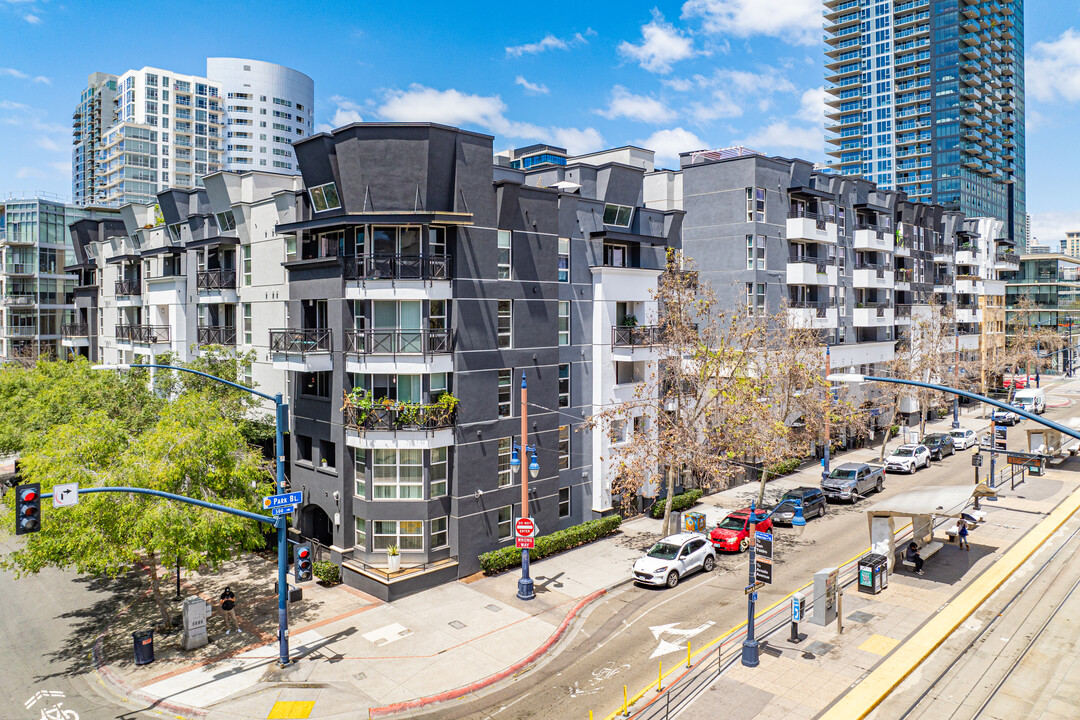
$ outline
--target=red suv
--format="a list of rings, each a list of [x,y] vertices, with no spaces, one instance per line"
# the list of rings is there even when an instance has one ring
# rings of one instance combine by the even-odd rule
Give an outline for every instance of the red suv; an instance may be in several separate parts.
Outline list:
[[[743,552],[747,550],[750,542],[749,533],[749,523],[750,509],[746,508],[732,513],[723,519],[710,533],[710,540],[715,550],[720,551]],[[756,530],[764,532],[770,531],[772,527],[771,519],[756,523]]]

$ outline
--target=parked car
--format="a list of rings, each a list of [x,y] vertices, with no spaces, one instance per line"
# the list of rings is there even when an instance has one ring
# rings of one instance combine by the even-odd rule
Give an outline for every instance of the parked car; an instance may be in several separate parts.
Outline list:
[[[1035,388],[1016,391],[1012,404],[1030,413],[1039,414],[1043,414],[1046,409],[1046,403],[1045,392],[1041,389]]]
[[[949,434],[953,439],[954,448],[962,451],[978,444],[979,440],[975,431],[968,429],[951,430]]]
[[[1010,410],[996,409],[991,413],[991,418],[994,423],[1012,426],[1020,422],[1020,416]]]
[[[931,463],[930,452],[923,444],[906,444],[899,447],[890,455],[886,458],[885,467],[886,471],[906,472],[912,474],[922,467],[929,467]]]
[[[951,434],[941,433],[926,434],[921,443],[930,451],[931,459],[938,460],[943,460],[944,457],[955,453],[955,448]]]
[[[799,487],[786,492],[781,499],[781,503],[786,500],[791,500],[801,505],[803,516],[806,520],[812,517],[820,517],[826,514],[826,498],[821,489],[810,487]],[[794,507],[790,503],[773,514],[771,520],[778,524],[792,524],[794,517]]]
[[[829,476],[822,481],[821,488],[826,498],[830,501],[845,501],[854,502],[860,497],[868,494],[872,491],[880,492],[883,488],[884,467],[865,463],[845,463],[831,470]]]
[[[699,569],[710,573],[715,566],[715,551],[703,534],[695,533],[682,533],[667,537],[654,544],[644,556],[636,561],[633,568],[633,579],[637,582],[652,585],[675,587],[682,578]]]
[[[709,539],[714,549],[720,551],[743,552],[747,550],[750,542],[749,533],[749,519],[750,511],[748,508],[731,513],[726,517],[711,531]],[[756,523],[756,531],[768,532],[772,526],[772,521],[770,519]]]

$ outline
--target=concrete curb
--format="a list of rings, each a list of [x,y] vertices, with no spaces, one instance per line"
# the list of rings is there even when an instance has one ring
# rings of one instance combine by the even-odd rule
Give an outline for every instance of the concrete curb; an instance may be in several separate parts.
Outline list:
[[[979,576],[947,606],[935,615],[911,638],[901,645],[876,669],[854,688],[842,696],[818,717],[822,720],[860,720],[868,715],[894,690],[1007,580],[1080,508],[1080,490],[1076,490],[1035,527],[1024,536],[997,562]]]
[[[469,685],[445,692],[411,701],[369,709],[368,718],[385,717],[455,699],[482,689],[509,677],[532,663],[550,649],[561,637],[579,612],[590,603],[606,594],[609,590],[603,589],[594,592],[580,600],[567,614],[560,625],[544,643],[526,657],[501,671]]]

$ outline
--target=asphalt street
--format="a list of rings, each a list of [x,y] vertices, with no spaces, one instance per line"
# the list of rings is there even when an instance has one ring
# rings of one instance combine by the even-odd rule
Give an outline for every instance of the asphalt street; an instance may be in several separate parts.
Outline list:
[[[660,661],[668,668],[685,661],[687,638],[693,646],[707,643],[746,620],[747,606],[744,591],[748,572],[745,555],[728,555],[721,558],[714,573],[692,575],[672,590],[626,585],[611,592],[593,608],[579,630],[561,647],[557,656],[492,693],[455,708],[444,708],[426,717],[513,720],[560,718],[588,718],[590,709],[599,720],[622,706],[624,684],[632,695],[650,683],[656,684]],[[789,528],[777,528],[776,558],[773,584],[759,591],[758,609],[765,608],[811,580],[816,570],[841,564],[869,547],[864,507],[917,486],[974,484],[969,448],[912,475],[888,474],[884,491],[854,505],[831,505],[825,518],[810,520],[802,537],[794,538]],[[1024,429],[1035,424],[1027,422],[1008,429],[1008,449],[1027,450]],[[1045,417],[1064,422],[1079,414],[1074,400],[1067,407],[1049,408]],[[1066,394],[1055,396],[1050,388],[1051,402],[1070,397]],[[747,501],[753,491],[747,487]]]

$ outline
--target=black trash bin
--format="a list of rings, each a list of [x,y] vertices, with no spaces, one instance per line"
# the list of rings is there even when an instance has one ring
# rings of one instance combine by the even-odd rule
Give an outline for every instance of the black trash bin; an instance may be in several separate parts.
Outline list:
[[[888,581],[887,558],[882,555],[870,553],[861,558],[858,563],[858,577],[857,588],[859,592],[870,594],[877,594],[887,587]]]
[[[154,661],[154,654],[153,639],[154,631],[151,629],[132,633],[134,644],[134,649],[135,665],[141,665],[149,664]]]

